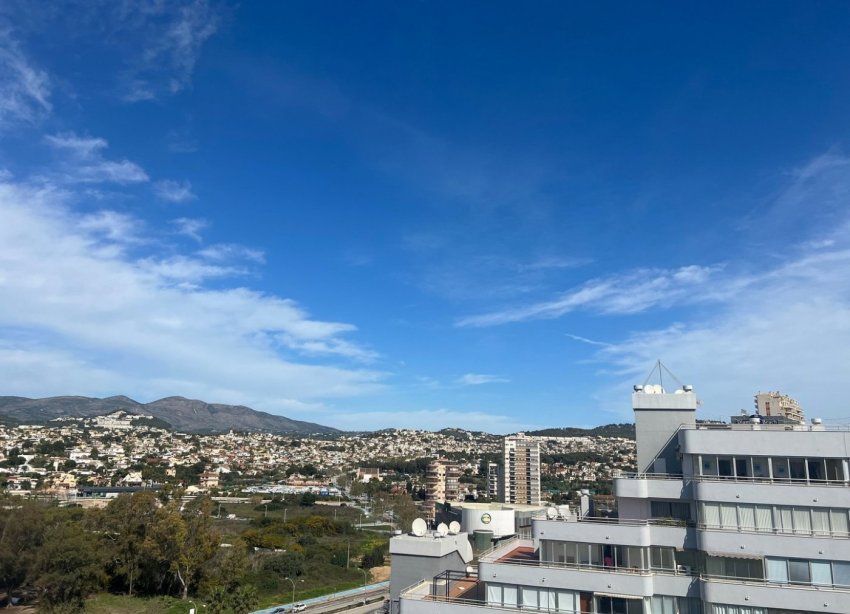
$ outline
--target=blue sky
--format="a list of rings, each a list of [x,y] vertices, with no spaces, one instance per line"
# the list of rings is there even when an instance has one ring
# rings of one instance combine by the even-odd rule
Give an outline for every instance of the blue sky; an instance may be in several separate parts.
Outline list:
[[[701,395],[705,417],[723,417],[749,406],[757,390],[778,389],[797,397],[810,414],[834,420],[850,417],[839,390],[850,368],[850,5],[844,2],[656,3],[453,3],[341,2],[232,3],[194,2],[6,2],[0,9],[0,355],[4,395],[128,395],[141,401],[176,395],[233,403],[349,429],[458,426],[500,433],[546,426],[590,425],[630,419],[629,393],[659,359]]]

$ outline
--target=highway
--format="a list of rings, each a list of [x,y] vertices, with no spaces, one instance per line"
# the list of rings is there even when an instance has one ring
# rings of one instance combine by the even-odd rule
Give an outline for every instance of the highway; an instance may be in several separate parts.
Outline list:
[[[328,614],[339,611],[345,611],[349,614],[368,614],[382,610],[384,600],[388,598],[389,582],[384,582],[302,601],[308,606],[303,614]],[[289,607],[282,604],[254,612],[251,614],[270,614],[280,607]],[[373,602],[363,607],[364,600]]]

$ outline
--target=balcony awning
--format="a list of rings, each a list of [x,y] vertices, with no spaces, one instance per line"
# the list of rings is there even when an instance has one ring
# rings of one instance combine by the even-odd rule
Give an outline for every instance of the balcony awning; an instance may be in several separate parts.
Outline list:
[[[641,595],[625,594],[610,592],[595,592],[593,597],[601,597],[614,598],[634,600],[643,600],[644,597]]]

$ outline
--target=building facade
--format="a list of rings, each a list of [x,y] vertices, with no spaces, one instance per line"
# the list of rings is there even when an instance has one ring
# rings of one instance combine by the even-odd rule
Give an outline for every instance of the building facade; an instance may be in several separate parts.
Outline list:
[[[500,468],[498,464],[490,461],[487,468],[487,489],[486,496],[491,501],[499,501],[503,500],[503,496],[500,493],[500,486],[501,482],[500,477]]]
[[[501,611],[626,614],[850,614],[850,431],[803,424],[723,423],[700,423],[695,420],[696,396],[690,386],[668,393],[659,386],[635,387],[633,398],[640,473],[617,476],[614,481],[618,518],[584,516],[580,509],[550,508],[532,520],[532,534],[503,542],[479,557],[476,568],[449,570],[403,590],[394,606],[400,614],[474,614],[483,608]]]
[[[426,498],[424,508],[426,518],[432,522],[436,516],[436,505],[448,501],[457,501],[459,497],[459,483],[460,471],[458,465],[445,459],[441,458],[432,461],[428,466],[426,472]]]
[[[756,413],[761,416],[781,416],[798,423],[805,423],[804,413],[798,402],[790,396],[781,394],[780,392],[758,392],[754,398],[754,402]]]
[[[503,453],[502,490],[504,503],[515,503],[533,505],[539,505],[541,501],[540,456],[539,442],[526,437],[521,432],[517,435],[504,438]]]

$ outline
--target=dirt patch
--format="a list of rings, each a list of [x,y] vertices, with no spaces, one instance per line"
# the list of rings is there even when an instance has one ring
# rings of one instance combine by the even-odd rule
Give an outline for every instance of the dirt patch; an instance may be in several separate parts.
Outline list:
[[[390,578],[391,566],[378,566],[370,569],[372,581],[377,583],[389,580]]]

